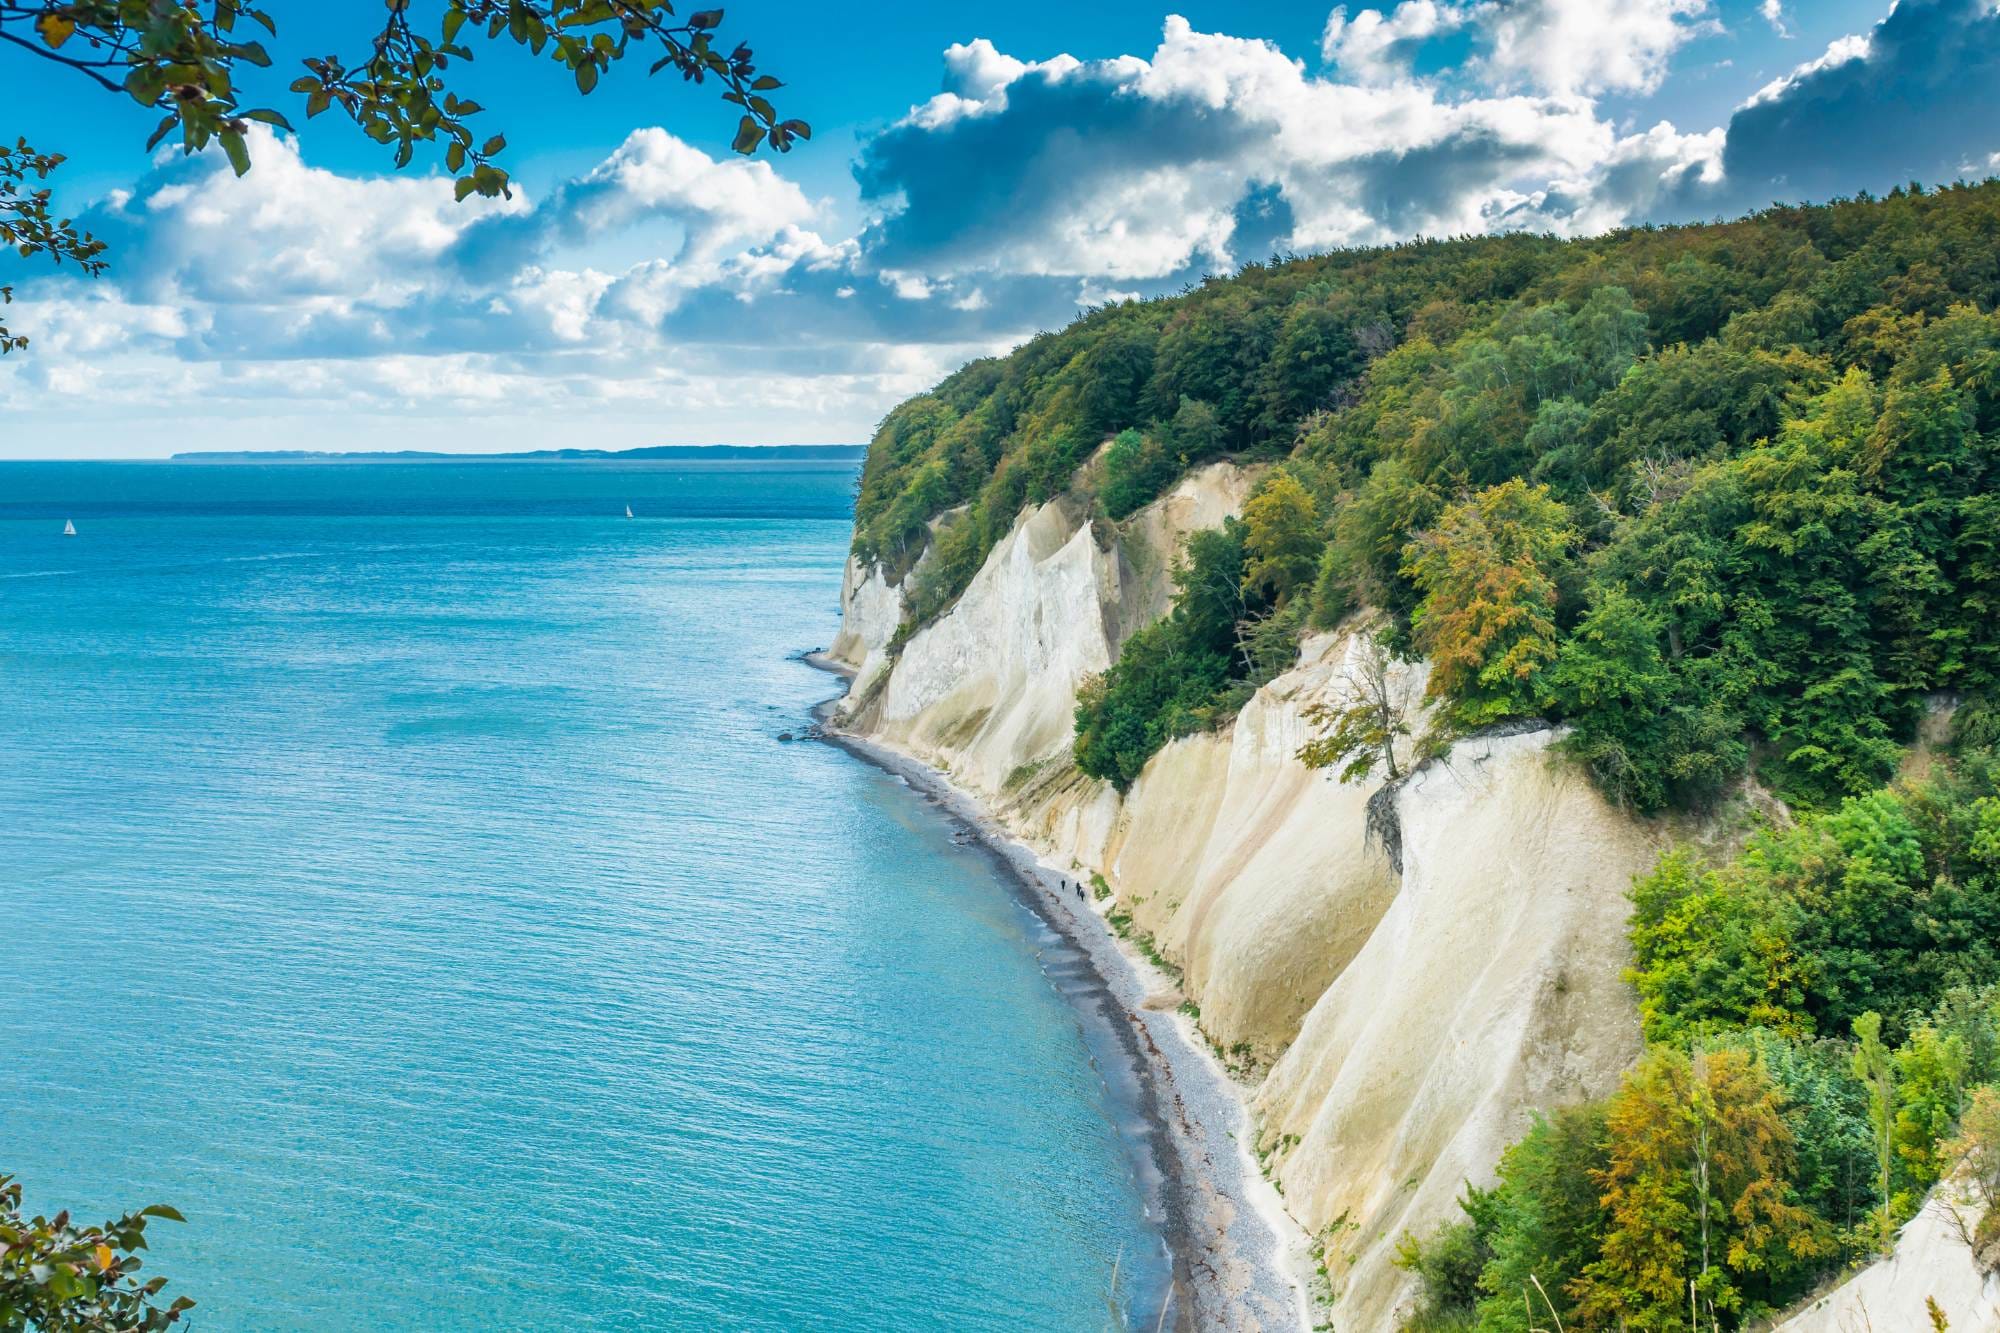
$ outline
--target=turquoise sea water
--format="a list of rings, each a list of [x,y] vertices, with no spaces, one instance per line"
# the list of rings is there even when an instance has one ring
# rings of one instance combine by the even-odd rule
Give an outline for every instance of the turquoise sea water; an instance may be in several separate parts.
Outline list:
[[[827,745],[777,742],[833,684],[787,654],[831,641],[852,486],[851,468],[656,464],[154,465],[0,463],[0,1167],[25,1180],[30,1208],[99,1214],[165,1200],[190,1221],[156,1226],[154,1267],[199,1302],[194,1329],[1103,1329],[1113,1262],[1139,1307],[1163,1269],[1132,1162],[1130,1113],[1092,1063],[1095,1035],[1058,991],[1062,948],[974,850],[901,783]]]

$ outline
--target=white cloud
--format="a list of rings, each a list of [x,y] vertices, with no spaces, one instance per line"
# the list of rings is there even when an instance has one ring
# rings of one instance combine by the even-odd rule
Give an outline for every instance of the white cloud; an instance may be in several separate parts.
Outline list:
[[[1759,7],[1760,15],[1776,33],[1780,38],[1787,38],[1791,36],[1783,11],[1783,0],[1761,0]]]
[[[1334,7],[1323,31],[1321,46],[1323,59],[1360,83],[1385,83],[1410,76],[1410,60],[1416,48],[1429,39],[1462,27],[1473,16],[1467,8],[1426,0],[1405,0],[1389,13],[1366,8],[1350,18],[1345,4]]]
[[[564,223],[589,235],[615,231],[648,217],[671,219],[687,227],[687,241],[680,258],[694,264],[712,265],[726,255],[811,222],[818,211],[796,184],[778,175],[768,161],[739,158],[718,161],[660,128],[635,129],[612,155],[564,190],[555,208]]]
[[[1495,0],[1481,7],[1481,24],[1491,45],[1484,64],[1496,79],[1566,96],[1593,96],[1608,92],[1651,92],[1663,81],[1669,59],[1685,42],[1719,27],[1709,16],[1709,0]]]
[[[1359,66],[1370,82],[1314,75],[1269,43],[1195,31],[1183,18],[1170,18],[1151,57],[1098,62],[1010,60],[986,44],[953,49],[964,74],[868,145],[858,174],[882,216],[862,238],[862,256],[888,269],[932,278],[1007,272],[1129,283],[1224,268],[1276,244],[1306,249],[1530,224],[1566,231],[1623,220],[1615,206],[1590,200],[1597,179],[1614,170],[1629,181],[1650,161],[1674,170],[1715,141],[1684,135],[1664,154],[1651,133],[1630,145],[1589,101],[1566,93],[1494,95],[1402,76],[1391,53],[1398,44],[1478,18],[1504,34],[1507,17],[1492,6],[1460,11],[1414,0],[1387,15],[1335,13],[1327,29],[1327,54],[1343,76]],[[1290,220],[1260,233],[1239,212],[1261,190]],[[1691,0],[1658,8],[1677,33]],[[1600,61],[1596,78],[1637,79]]]
[[[440,177],[356,178],[305,165],[293,143],[253,124],[250,135],[257,169],[240,181],[225,176],[211,158],[187,160],[166,150],[143,188],[109,198],[101,225],[125,238],[113,260],[121,283],[199,302],[302,303],[318,297],[396,305],[420,289],[418,274],[439,260],[470,228],[492,217],[529,211],[527,196],[517,189],[514,200],[453,202],[451,183]]]
[[[1868,59],[1873,47],[1873,33],[1846,35],[1833,40],[1821,55],[1796,67],[1784,75],[1766,84],[1742,104],[1746,107],[1777,101],[1799,84],[1814,75],[1855,61]]]

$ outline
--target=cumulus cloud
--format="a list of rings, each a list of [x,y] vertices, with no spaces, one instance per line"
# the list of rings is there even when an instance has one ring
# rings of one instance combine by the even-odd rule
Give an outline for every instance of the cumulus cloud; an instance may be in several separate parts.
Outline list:
[[[1189,276],[1263,253],[1240,229],[1242,203],[1259,192],[1281,204],[1295,225],[1276,242],[1302,249],[1531,224],[1568,232],[1603,215],[1580,204],[1603,172],[1680,169],[1707,140],[1681,137],[1664,157],[1646,157],[1647,135],[1629,144],[1586,100],[1567,95],[1462,91],[1403,76],[1399,47],[1477,18],[1503,32],[1514,11],[1460,10],[1409,0],[1389,14],[1333,15],[1324,52],[1343,76],[1359,69],[1367,81],[1314,75],[1269,43],[1195,31],[1184,19],[1169,18],[1159,47],[1145,60],[1015,62],[983,42],[952,49],[950,85],[866,145],[857,173],[865,197],[882,215],[859,240],[864,258],[888,271],[951,276],[990,273],[1061,275],[1119,282]]]
[[[1323,32],[1321,47],[1323,61],[1360,83],[1383,83],[1409,77],[1415,55],[1425,42],[1465,26],[1474,17],[1471,9],[1427,0],[1404,0],[1391,12],[1365,9],[1350,18],[1345,4],[1333,8]]]
[[[418,281],[410,275],[435,263],[469,229],[494,216],[527,211],[528,200],[454,202],[450,182],[441,178],[356,179],[306,165],[292,144],[255,125],[250,128],[259,169],[235,188],[218,188],[221,173],[215,159],[163,154],[136,190],[115,195],[89,217],[89,224],[112,243],[120,287],[152,297],[202,303],[280,303],[310,305],[319,300],[354,300],[393,305],[411,295]]]
[[[1738,211],[1779,201],[1794,202],[1883,189],[1913,180],[1933,184],[1988,174],[1987,158],[2000,144],[2000,106],[1991,93],[2000,77],[2000,14],[1990,0],[1901,0],[1871,31],[1835,40],[1824,53],[1759,91],[1731,117],[1721,152],[1721,178],[1713,187],[1693,192],[1684,212]]]
[[[1716,30],[1708,0],[1496,0],[1481,7],[1482,26],[1491,47],[1484,64],[1498,79],[1568,96],[1590,96],[1608,92],[1651,92],[1661,84],[1673,52],[1700,34]]]

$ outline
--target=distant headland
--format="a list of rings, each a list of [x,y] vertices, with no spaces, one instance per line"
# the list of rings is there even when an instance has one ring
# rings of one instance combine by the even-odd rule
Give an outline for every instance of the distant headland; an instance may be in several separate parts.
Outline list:
[[[659,446],[614,450],[568,448],[514,452],[465,454],[430,451],[354,451],[260,450],[183,452],[171,455],[170,461],[203,463],[274,462],[495,462],[640,461],[655,460],[685,462],[726,461],[831,461],[860,463],[866,452],[865,445],[702,445],[698,446]]]

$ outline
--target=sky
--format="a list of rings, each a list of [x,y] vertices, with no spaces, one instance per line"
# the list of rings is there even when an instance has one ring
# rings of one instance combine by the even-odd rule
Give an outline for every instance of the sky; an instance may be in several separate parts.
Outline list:
[[[33,344],[0,360],[0,458],[156,457],[196,449],[497,449],[864,442],[887,410],[973,357],[1002,351],[1101,302],[1161,295],[1270,254],[1510,229],[1589,235],[1622,225],[1729,217],[1761,206],[2000,173],[2000,0],[1402,0],[1401,4],[1153,3],[833,6],[738,0],[722,26],[785,83],[779,111],[811,121],[815,137],[788,155],[730,153],[734,116],[710,91],[621,67],[583,99],[552,64],[489,49],[465,73],[486,131],[506,131],[515,198],[457,204],[436,160],[394,172],[384,152],[329,114],[290,137],[256,132],[251,174],[237,180],[219,155],[143,151],[154,116],[24,52],[0,46],[0,135],[66,154],[56,199],[111,246],[102,279],[0,255],[0,281],[17,289],[4,321]],[[363,7],[274,0],[276,65],[256,100],[287,109],[298,55],[354,51]],[[439,5],[415,0],[417,22],[435,22]]]

